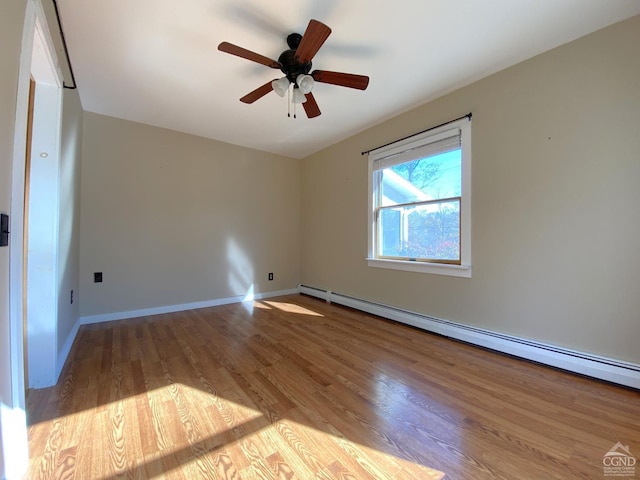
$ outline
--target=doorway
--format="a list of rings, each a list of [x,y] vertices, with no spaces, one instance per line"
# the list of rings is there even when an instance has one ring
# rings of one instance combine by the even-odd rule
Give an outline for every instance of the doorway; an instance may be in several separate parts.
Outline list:
[[[23,226],[26,235],[22,241],[26,249],[23,253],[26,267],[23,271],[23,306],[26,316],[23,321],[26,350],[23,356],[26,362],[25,369],[28,373],[28,388],[41,388],[53,385],[57,380],[56,368],[58,363],[57,347],[58,299],[58,245],[60,144],[62,89],[56,69],[49,65],[43,33],[37,21],[34,36],[31,74],[35,83],[31,135],[27,135],[25,151],[31,153],[25,161],[25,198]]]
[[[59,187],[56,174],[48,178],[48,187],[43,190],[34,178],[45,176],[42,164],[51,172],[58,168],[60,157],[60,139],[62,104],[62,77],[58,70],[56,56],[41,0],[29,0],[26,6],[18,80],[13,147],[11,190],[9,262],[10,357],[10,397],[4,397],[0,410],[0,427],[2,455],[4,462],[4,475],[9,478],[20,478],[28,465],[28,456],[25,405],[25,359],[29,366],[29,382],[32,386],[35,381],[55,383],[56,322],[57,274],[55,267],[57,260],[57,232]],[[27,131],[29,104],[29,86],[32,77],[35,83],[35,93],[33,97],[33,128],[29,192],[29,215],[25,215],[25,186]],[[42,256],[32,255],[30,237],[41,234],[47,238],[48,249]],[[29,263],[53,266],[50,270],[45,269],[39,274],[29,275],[25,284],[23,280],[25,254]],[[46,320],[32,321],[32,313],[37,312],[30,299],[40,299],[41,294],[49,316]],[[39,329],[44,325],[51,336],[43,347],[30,333],[43,334]],[[27,304],[27,317],[24,321],[23,297]],[[25,325],[27,333],[27,349],[25,353]],[[24,234],[25,226],[30,231],[27,238]],[[32,282],[40,282],[35,288]]]

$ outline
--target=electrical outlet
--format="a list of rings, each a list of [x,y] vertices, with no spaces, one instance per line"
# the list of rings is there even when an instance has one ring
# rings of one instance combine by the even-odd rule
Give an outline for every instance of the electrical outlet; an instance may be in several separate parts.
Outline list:
[[[268,275],[268,280],[271,281],[274,279],[274,275],[271,271]]]
[[[101,272],[94,272],[94,283],[102,283],[103,281],[103,273]]]

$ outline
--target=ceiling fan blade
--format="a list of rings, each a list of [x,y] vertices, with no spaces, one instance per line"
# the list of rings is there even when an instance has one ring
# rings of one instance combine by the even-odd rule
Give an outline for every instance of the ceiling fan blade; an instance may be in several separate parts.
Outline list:
[[[241,102],[249,104],[253,103],[267,94],[273,90],[272,84],[271,80],[265,84],[259,87],[253,91],[249,93],[240,99]]]
[[[295,54],[295,58],[298,62],[303,63],[310,62],[315,55],[331,33],[331,29],[324,24],[316,20],[312,19],[309,23]]]
[[[267,66],[275,69],[279,69],[283,66],[277,61],[267,57],[243,48],[227,42],[223,42],[218,45],[218,50]]]
[[[318,106],[312,93],[305,94],[306,100],[307,101],[302,104],[306,113],[308,118],[313,118],[319,116],[321,112]]]
[[[364,90],[368,87],[369,81],[369,77],[367,76],[322,70],[314,70],[311,75],[315,81],[322,83],[326,83],[346,87],[362,90]]]

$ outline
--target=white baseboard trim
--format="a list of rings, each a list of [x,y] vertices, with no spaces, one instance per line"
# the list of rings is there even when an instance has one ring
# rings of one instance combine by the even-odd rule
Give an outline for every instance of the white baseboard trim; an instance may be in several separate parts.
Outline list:
[[[58,358],[55,375],[55,385],[58,382],[60,375],[68,357],[78,332],[79,328],[81,324],[81,319],[78,317],[63,346],[62,350],[58,353]]]
[[[80,317],[80,324],[82,325],[134,318],[146,316],[177,312],[195,309],[256,300],[298,293],[298,289],[285,290],[245,295],[190,303],[164,306],[135,310],[109,313],[94,315]]]
[[[305,285],[299,285],[298,292],[319,298],[331,303],[336,303],[458,340],[580,374],[630,387],[640,389],[640,365],[556,346],[453,322],[333,292]]]

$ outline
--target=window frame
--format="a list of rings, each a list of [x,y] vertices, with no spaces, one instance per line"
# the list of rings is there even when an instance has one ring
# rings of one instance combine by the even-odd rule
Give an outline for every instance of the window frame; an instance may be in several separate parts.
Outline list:
[[[415,272],[471,278],[471,263],[471,118],[465,117],[422,133],[406,138],[369,152],[368,159],[368,251],[366,259],[369,267],[382,268]],[[378,191],[379,183],[376,179],[374,167],[376,160],[394,155],[408,154],[407,162],[421,158],[410,159],[411,151],[419,149],[438,140],[444,133],[456,129],[460,130],[462,172],[461,173],[460,223],[460,262],[455,263],[438,261],[397,259],[378,255],[378,222],[376,218],[377,209],[383,207],[378,205],[379,195]]]

